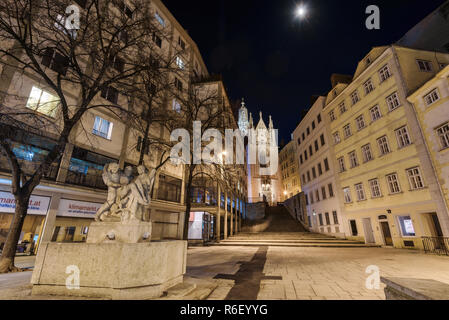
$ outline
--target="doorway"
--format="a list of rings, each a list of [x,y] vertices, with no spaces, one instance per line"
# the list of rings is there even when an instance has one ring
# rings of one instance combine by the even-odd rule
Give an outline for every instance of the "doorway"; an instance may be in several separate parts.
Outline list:
[[[365,236],[365,242],[368,244],[375,244],[375,240],[374,233],[372,228],[371,219],[369,218],[363,218],[362,221],[363,221],[363,225]]]
[[[381,221],[380,223],[384,240],[385,245],[388,246],[393,246],[393,242],[389,225],[388,221]]]
[[[436,213],[432,213],[430,214],[432,223],[433,230],[433,234],[437,237],[443,237],[443,233],[442,230],[438,217]]]

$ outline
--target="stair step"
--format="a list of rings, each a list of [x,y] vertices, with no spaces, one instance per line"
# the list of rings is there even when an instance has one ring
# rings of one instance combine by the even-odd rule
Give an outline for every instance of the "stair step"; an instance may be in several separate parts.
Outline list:
[[[368,248],[382,247],[379,245],[371,245],[360,243],[307,243],[302,244],[286,243],[268,243],[264,242],[256,243],[239,242],[231,243],[223,243],[219,243],[211,244],[211,246],[234,246],[257,247],[261,246],[282,247],[316,247],[349,248],[365,248],[370,247]]]

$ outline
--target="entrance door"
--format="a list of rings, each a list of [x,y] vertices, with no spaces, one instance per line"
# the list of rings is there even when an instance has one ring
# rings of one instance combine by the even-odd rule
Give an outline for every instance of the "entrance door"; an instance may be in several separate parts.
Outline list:
[[[439,221],[438,217],[436,213],[432,213],[431,216],[435,232],[437,237],[443,237],[443,233]]]
[[[385,243],[385,245],[389,246],[393,246],[393,243],[391,234],[388,221],[384,221],[380,222],[384,239]]]
[[[363,220],[363,224],[365,236],[365,240],[367,244],[373,244],[375,243],[375,239],[370,218],[364,218]]]

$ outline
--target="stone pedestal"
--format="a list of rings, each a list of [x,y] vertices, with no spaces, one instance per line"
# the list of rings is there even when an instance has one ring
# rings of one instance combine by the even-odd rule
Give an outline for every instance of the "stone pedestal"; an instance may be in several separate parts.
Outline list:
[[[158,298],[169,288],[182,282],[186,269],[187,241],[163,241],[161,242],[131,243],[43,243],[39,250],[31,282],[33,286],[32,295],[51,295],[130,300]],[[79,290],[70,286],[74,284],[73,280],[77,273],[72,270],[79,270]]]
[[[95,222],[90,225],[87,239],[87,243],[94,243],[98,244],[107,243],[136,243],[151,242],[152,226],[152,222],[132,221],[123,223],[119,222]]]

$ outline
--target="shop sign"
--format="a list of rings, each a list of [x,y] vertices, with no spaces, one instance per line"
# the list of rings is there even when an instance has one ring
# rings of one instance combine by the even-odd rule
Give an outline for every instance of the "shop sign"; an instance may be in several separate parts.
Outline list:
[[[31,215],[46,215],[48,211],[50,203],[51,197],[36,196],[32,195],[30,199],[27,213]],[[6,192],[0,192],[0,212],[5,213],[14,213],[16,206],[16,202],[14,197],[12,193]]]
[[[102,204],[98,203],[86,202],[71,200],[65,199],[61,199],[60,202],[57,216],[70,217],[89,218],[93,218],[102,205]]]

